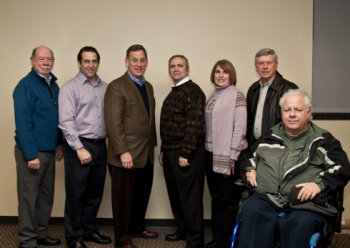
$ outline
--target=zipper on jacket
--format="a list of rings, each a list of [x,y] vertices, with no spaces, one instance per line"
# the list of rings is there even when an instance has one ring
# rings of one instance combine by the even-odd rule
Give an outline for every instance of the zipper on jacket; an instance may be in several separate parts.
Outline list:
[[[47,87],[48,87],[49,92],[51,99],[51,100],[54,105],[58,105],[57,104],[53,97],[52,92],[51,86],[46,82],[45,82]]]

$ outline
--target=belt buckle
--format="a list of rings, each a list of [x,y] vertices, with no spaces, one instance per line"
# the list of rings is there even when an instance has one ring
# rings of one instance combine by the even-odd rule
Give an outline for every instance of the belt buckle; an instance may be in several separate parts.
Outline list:
[[[281,199],[281,194],[278,192],[277,192],[273,194],[274,199],[277,200]]]

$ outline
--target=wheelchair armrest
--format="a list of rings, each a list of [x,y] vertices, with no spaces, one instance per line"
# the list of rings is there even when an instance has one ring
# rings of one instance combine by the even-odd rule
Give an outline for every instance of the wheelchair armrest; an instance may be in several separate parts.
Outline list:
[[[237,179],[234,181],[235,185],[242,187],[249,187],[249,185],[247,181],[243,179]]]
[[[241,187],[242,191],[247,191],[249,195],[252,195],[254,192],[254,187],[253,187],[244,179],[236,179],[234,182],[234,184],[240,187]]]

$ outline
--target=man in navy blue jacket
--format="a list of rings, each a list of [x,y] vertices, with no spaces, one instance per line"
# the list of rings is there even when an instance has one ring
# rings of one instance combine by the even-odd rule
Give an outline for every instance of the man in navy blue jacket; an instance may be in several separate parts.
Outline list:
[[[48,47],[41,46],[34,49],[30,59],[32,66],[32,70],[25,77],[20,80],[13,93],[16,130],[15,141],[16,141],[15,152],[15,156],[17,167],[17,186],[19,206],[18,207],[19,237],[20,243],[19,247],[28,247],[32,248],[38,245],[54,246],[61,243],[59,239],[49,237],[45,230],[48,224],[53,204],[55,169],[55,159],[63,156],[62,145],[61,147],[62,135],[58,127],[58,98],[59,88],[56,82],[57,79],[51,72],[54,62],[54,56],[52,51]]]

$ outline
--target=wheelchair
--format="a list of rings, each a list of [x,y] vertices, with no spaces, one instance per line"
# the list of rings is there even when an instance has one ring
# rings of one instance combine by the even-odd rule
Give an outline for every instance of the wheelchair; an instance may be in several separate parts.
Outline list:
[[[335,233],[341,233],[341,227],[342,213],[344,210],[343,203],[344,187],[338,191],[328,193],[328,202],[337,208],[338,212],[336,216],[323,216],[325,220],[325,225],[323,229],[318,231],[313,234],[309,242],[309,248],[337,248],[335,243],[332,242],[332,238]],[[231,242],[230,248],[237,248],[239,240],[240,229],[242,221],[240,217],[241,207],[242,201],[246,200],[242,198],[239,208],[237,216],[238,216],[236,224],[232,233]],[[274,244],[273,248],[281,248],[279,237],[279,226],[277,222],[275,230],[275,237]],[[249,195],[253,194],[252,190],[244,180],[236,180],[236,184],[243,187],[247,190]],[[283,218],[284,214],[283,212],[278,214],[278,218]]]

